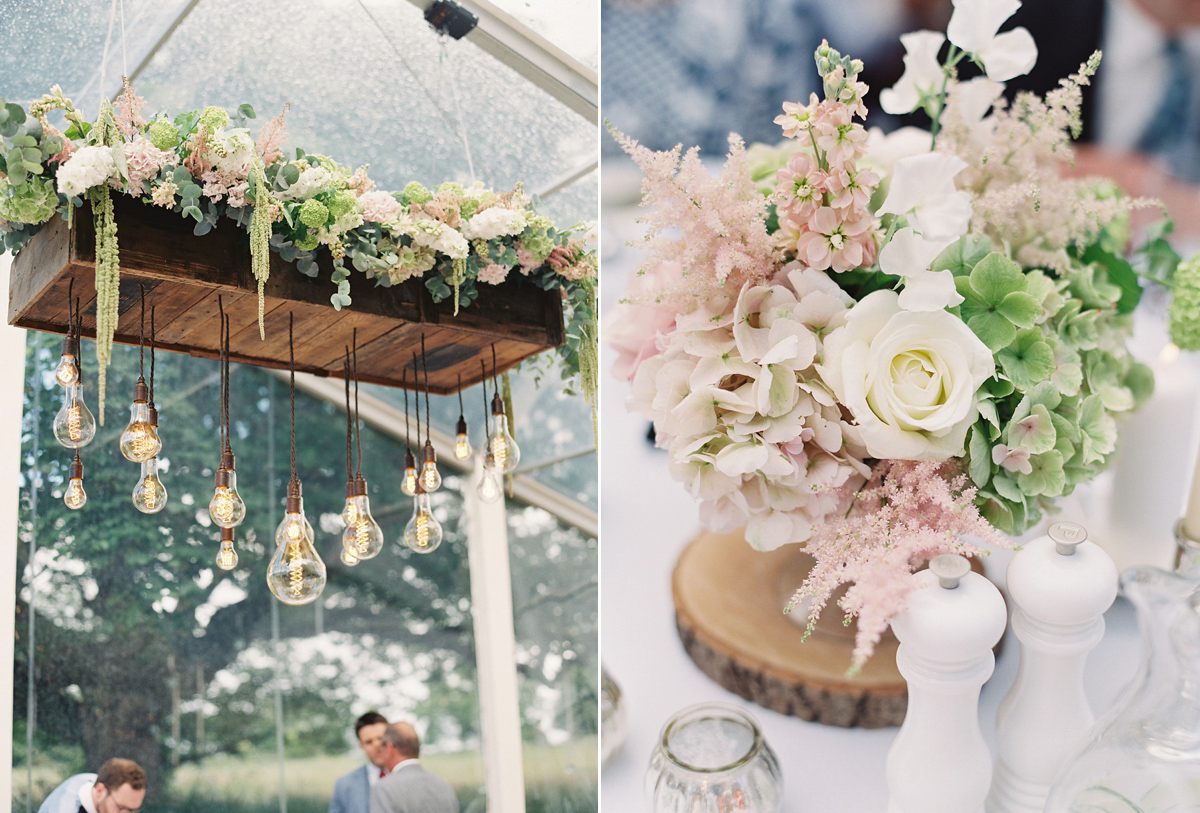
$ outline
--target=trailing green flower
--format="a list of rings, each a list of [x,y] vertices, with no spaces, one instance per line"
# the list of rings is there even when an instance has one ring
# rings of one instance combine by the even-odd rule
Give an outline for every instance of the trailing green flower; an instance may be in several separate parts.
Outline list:
[[[255,203],[250,226],[250,242],[252,265],[252,271],[257,283],[258,305],[258,319],[260,339],[265,340],[264,312],[265,308],[265,284],[269,277],[270,263],[269,254],[272,229],[271,207],[273,203],[266,180],[261,160],[256,154],[251,172]]]
[[[591,408],[595,443],[598,445],[598,422],[597,418],[599,369],[598,364],[598,339],[597,322],[594,317],[596,310],[596,302],[595,283],[593,279],[586,279],[581,282],[585,292],[581,307],[587,309],[594,318],[584,319],[578,352],[582,391]]]
[[[95,286],[97,292],[96,311],[96,348],[98,367],[98,399],[100,424],[104,424],[105,411],[106,371],[110,360],[114,334],[118,319],[119,291],[119,251],[116,224],[110,187],[105,183],[92,188],[89,194],[93,209],[96,237]],[[105,98],[91,134],[95,144],[110,147],[119,144],[120,136],[111,103]]]
[[[1173,276],[1173,294],[1168,311],[1171,340],[1182,349],[1192,351],[1200,349],[1200,254],[1196,254],[1179,265]]]

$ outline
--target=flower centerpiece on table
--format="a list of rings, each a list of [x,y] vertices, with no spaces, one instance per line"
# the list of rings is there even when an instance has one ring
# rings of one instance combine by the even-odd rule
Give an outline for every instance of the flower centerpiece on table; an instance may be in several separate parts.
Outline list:
[[[174,116],[142,117],[144,102],[127,83],[112,104],[106,100],[92,123],[56,88],[26,109],[0,99],[0,219],[1,249],[15,253],[57,212],[67,219],[87,199],[96,220],[97,345],[101,416],[103,420],[105,372],[117,319],[119,273],[117,224],[113,215],[112,194],[125,194],[194,221],[194,233],[202,236],[228,219],[249,233],[253,272],[258,284],[260,334],[270,250],[308,276],[318,276],[317,252],[328,251],[337,288],[330,301],[337,310],[350,304],[350,277],[356,271],[384,287],[420,277],[436,303],[453,297],[455,311],[475,300],[482,285],[500,285],[513,274],[544,290],[561,290],[569,328],[560,352],[565,380],[582,373],[583,390],[594,405],[596,360],[595,299],[596,257],[582,223],[562,230],[535,210],[520,185],[506,193],[450,182],[431,189],[413,181],[396,193],[378,189],[364,166],[352,171],[329,157],[298,150],[289,158],[283,113],[263,125],[255,138],[248,128],[256,113],[246,104],[233,113],[213,105]],[[60,110],[69,126],[61,132],[48,119],[53,110]]]
[[[1150,395],[1153,376],[1125,347],[1141,287],[1125,255],[1129,211],[1154,202],[1129,199],[1104,178],[1062,178],[1079,127],[1080,89],[1098,67],[1099,53],[1043,98],[1025,93],[1006,103],[1003,82],[1030,70],[1037,50],[1027,30],[996,34],[1019,1],[956,0],[945,61],[937,60],[947,38],[929,30],[904,35],[906,72],[880,99],[888,113],[928,112],[931,130],[904,128],[889,135],[864,128],[862,64],[823,44],[815,54],[824,97],[782,106],[783,145],[746,148],[735,135],[721,173],[712,176],[694,149],[653,152],[617,134],[643,172],[650,255],[605,331],[619,353],[615,374],[632,382],[629,407],[651,418],[673,474],[699,499],[702,521],[718,532],[745,526],[747,542],[760,550],[801,543],[816,563],[795,597],[810,599],[810,628],[837,587],[850,584],[839,605],[859,622],[853,663],[860,667],[903,602],[911,572],[939,553],[977,554],[1036,523],[1055,501],[1104,469],[1116,446],[1116,419]],[[964,82],[957,72],[969,62],[984,74]]]

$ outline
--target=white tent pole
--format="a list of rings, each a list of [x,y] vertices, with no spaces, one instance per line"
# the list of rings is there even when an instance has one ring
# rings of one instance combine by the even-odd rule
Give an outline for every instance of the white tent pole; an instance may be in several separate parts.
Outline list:
[[[489,505],[479,498],[476,490],[482,476],[482,466],[478,462],[463,492],[463,511],[466,519],[483,756],[489,813],[525,813],[525,795],[518,683],[515,659],[515,638],[505,499]]]
[[[17,577],[16,570],[18,539],[19,494],[18,473],[21,469],[21,425],[23,406],[26,331],[0,323],[0,358],[9,358],[11,366],[6,375],[0,378],[0,425],[4,430],[0,435],[0,472],[7,471],[8,475],[0,477],[0,573],[8,574],[0,582],[0,630],[6,631],[0,638],[0,663],[9,666],[0,670],[0,697],[11,698],[13,693],[14,636]],[[12,765],[12,734],[13,726],[12,703],[0,703],[0,767]],[[0,795],[0,813],[12,813],[11,767],[5,767],[0,772],[0,788],[6,788]],[[3,305],[3,313],[8,313],[9,274],[12,257],[4,254],[0,259],[0,301]]]

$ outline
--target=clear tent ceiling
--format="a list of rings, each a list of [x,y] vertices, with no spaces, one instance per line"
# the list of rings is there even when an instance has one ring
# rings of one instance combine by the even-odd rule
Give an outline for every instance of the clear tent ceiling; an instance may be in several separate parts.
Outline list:
[[[409,0],[55,0],[0,0],[0,14],[6,22],[0,38],[0,97],[27,104],[57,83],[89,117],[94,116],[104,87],[111,93],[123,72],[132,72],[153,52],[133,84],[151,111],[174,113],[214,103],[231,109],[249,102],[263,124],[286,105],[290,146],[324,154],[352,167],[370,163],[370,176],[383,189],[399,189],[413,179],[425,184],[480,181],[501,191],[521,182],[534,195],[595,165],[598,127],[470,41],[439,36],[423,19],[422,9]],[[529,437],[525,460],[543,462],[595,447],[589,409],[578,399],[560,400],[556,376],[551,375],[536,394],[526,375],[515,384],[519,441],[521,424],[540,428]],[[553,3],[501,0],[492,3],[588,69],[598,63],[598,0],[557,0]],[[596,219],[597,175],[594,167],[544,200],[540,209],[564,226]],[[595,510],[595,454],[529,471],[530,476]],[[469,420],[481,424],[478,388],[467,393]],[[442,430],[452,434],[457,403],[439,411]],[[545,431],[547,414],[553,418],[551,431]]]

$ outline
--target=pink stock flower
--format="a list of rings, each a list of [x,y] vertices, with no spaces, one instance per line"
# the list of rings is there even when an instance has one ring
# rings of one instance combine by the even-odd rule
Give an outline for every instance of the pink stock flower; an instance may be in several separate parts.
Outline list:
[[[870,199],[879,182],[879,177],[872,171],[858,168],[848,163],[838,172],[831,173],[828,177],[827,190],[832,197],[828,204],[833,208],[866,211]]]
[[[779,170],[776,175],[777,190],[782,197],[777,209],[792,215],[799,220],[807,219],[822,203],[827,177],[825,173],[819,169],[813,156],[805,152],[797,152],[790,157],[786,166]]]
[[[506,278],[510,270],[510,267],[492,263],[490,263],[481,270],[480,270],[477,277],[478,281],[494,285],[501,284]]]
[[[814,125],[817,146],[823,151],[831,170],[857,158],[862,154],[867,136],[865,129],[860,125],[853,122],[851,109],[841,104],[822,105],[823,115],[819,115]]]
[[[853,220],[842,220],[837,211],[827,206],[821,206],[808,219],[808,230],[800,236],[796,244],[796,257],[810,267],[819,270],[831,269],[836,272],[848,271],[871,263],[875,255],[875,245],[873,233],[873,221],[868,213]]]
[[[517,240],[516,247],[519,269],[522,274],[528,275],[534,270],[540,267],[541,263],[529,249],[525,248],[521,242]]]
[[[810,101],[807,105],[796,102],[784,102],[782,106],[785,112],[775,118],[774,122],[782,127],[784,136],[790,138],[796,138],[801,133],[807,132],[812,128],[814,116],[819,108],[820,104],[817,96],[814,92],[810,97]]]
[[[134,190],[140,190],[143,182],[148,179],[155,177],[164,166],[175,163],[176,157],[173,152],[159,149],[143,136],[139,135],[132,141],[124,145],[130,188]]]

